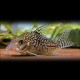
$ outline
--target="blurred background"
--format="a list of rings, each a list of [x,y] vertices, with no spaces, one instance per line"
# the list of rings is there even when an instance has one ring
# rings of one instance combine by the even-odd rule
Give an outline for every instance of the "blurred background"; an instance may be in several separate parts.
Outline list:
[[[67,38],[71,38],[71,39],[75,44],[76,45],[71,48],[80,48],[80,22],[50,22],[52,23],[48,22],[11,22],[13,23],[5,22],[0,22],[0,48],[5,48],[11,40],[13,38],[22,34],[26,32],[30,32],[40,27],[41,25],[42,27],[42,31],[41,29],[40,33],[43,33],[41,34],[55,41],[59,36],[61,34],[66,30],[70,30],[69,37]],[[45,26],[47,27],[44,27]]]

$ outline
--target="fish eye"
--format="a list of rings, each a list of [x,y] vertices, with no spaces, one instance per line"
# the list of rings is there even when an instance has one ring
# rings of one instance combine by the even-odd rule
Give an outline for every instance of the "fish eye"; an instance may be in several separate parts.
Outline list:
[[[23,40],[19,40],[19,44],[23,44]]]

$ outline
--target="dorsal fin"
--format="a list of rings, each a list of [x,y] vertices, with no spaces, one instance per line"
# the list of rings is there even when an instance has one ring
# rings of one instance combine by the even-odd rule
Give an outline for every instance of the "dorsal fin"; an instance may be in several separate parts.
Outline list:
[[[48,24],[45,24],[39,27],[35,30],[32,32],[36,32],[40,34],[41,34],[41,31],[48,26],[46,25]]]

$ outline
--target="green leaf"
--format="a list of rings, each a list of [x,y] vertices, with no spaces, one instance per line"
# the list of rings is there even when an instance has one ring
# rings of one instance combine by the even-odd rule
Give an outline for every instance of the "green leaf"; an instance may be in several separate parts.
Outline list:
[[[38,28],[38,26],[37,22],[34,22],[33,24],[33,28]]]
[[[12,29],[10,23],[4,22],[0,22],[1,25],[2,23],[9,32],[10,33],[12,33]]]

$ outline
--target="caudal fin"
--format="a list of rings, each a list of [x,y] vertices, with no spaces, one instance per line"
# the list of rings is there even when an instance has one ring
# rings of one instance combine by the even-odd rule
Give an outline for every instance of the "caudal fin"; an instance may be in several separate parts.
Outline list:
[[[63,48],[73,46],[74,44],[71,40],[71,38],[69,36],[70,30],[66,30],[68,31],[64,31],[61,35],[56,41],[56,42],[59,46],[59,48]]]

